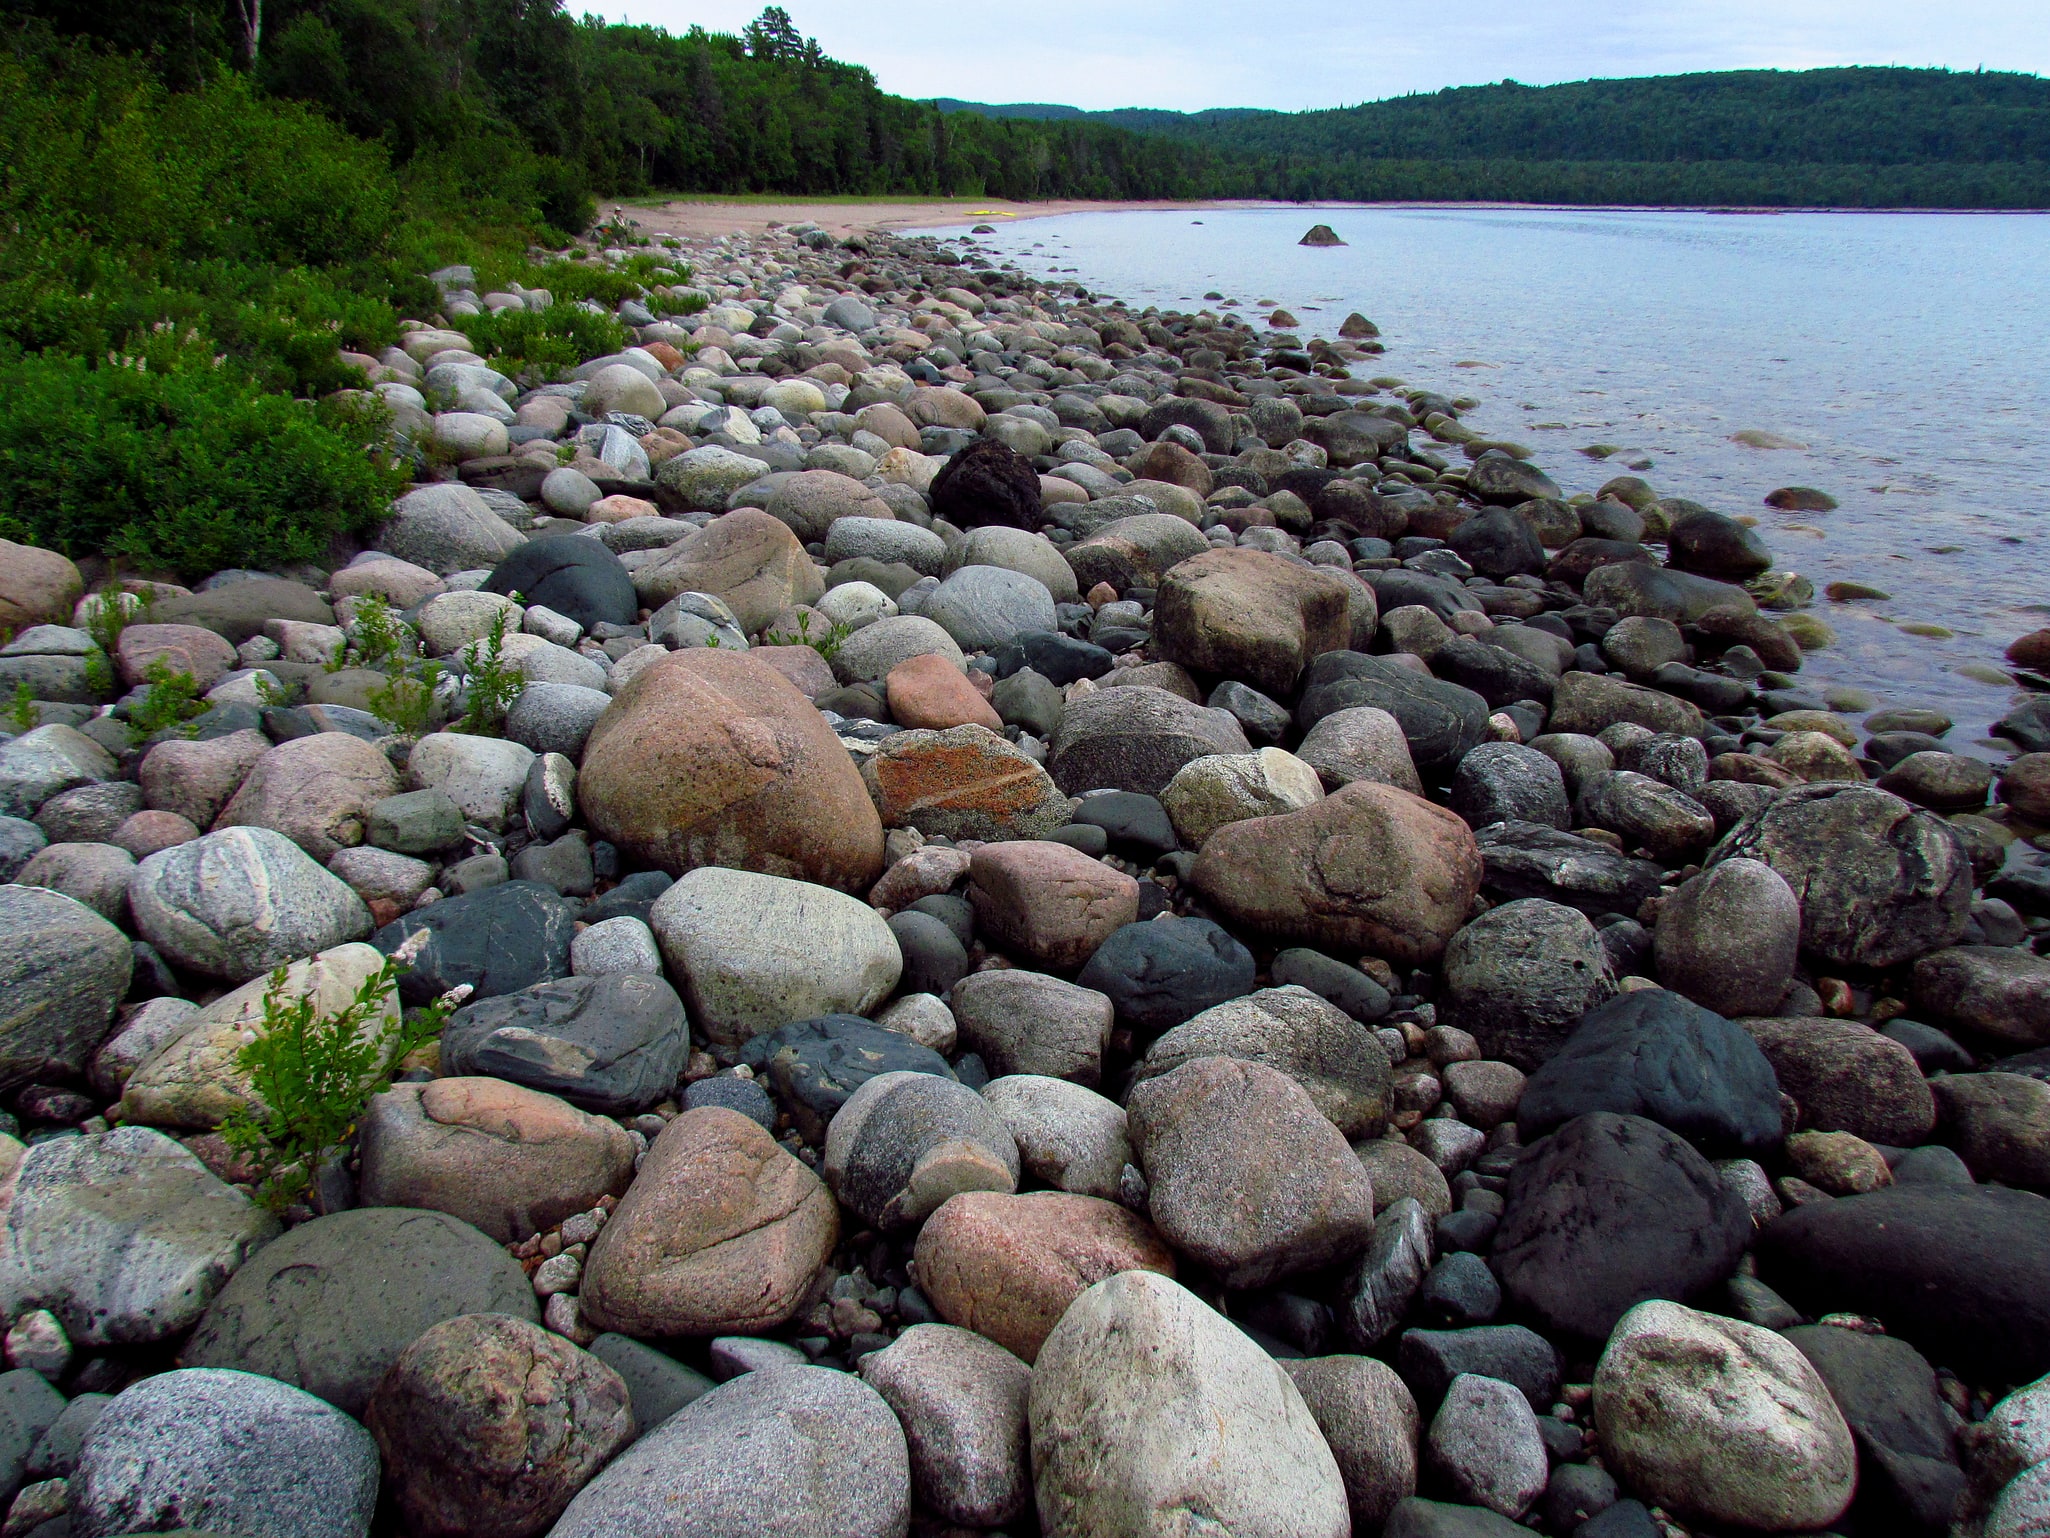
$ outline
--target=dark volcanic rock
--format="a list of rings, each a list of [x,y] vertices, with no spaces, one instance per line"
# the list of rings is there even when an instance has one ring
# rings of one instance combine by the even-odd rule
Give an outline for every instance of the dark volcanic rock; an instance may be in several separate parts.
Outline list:
[[[451,1017],[442,1035],[442,1073],[452,1075],[487,1075],[560,1096],[583,1109],[612,1116],[644,1111],[672,1093],[689,1050],[683,1002],[661,976],[639,972],[564,978],[468,1005]]]
[[[1076,978],[1078,985],[1107,995],[1113,1001],[1118,1025],[1151,1034],[1167,1031],[1215,1005],[1253,992],[1257,968],[1251,952],[1217,924],[1202,918],[1162,919],[1124,925],[1103,942]]]
[[[1771,1064],[1743,1028],[1666,990],[1642,990],[1621,995],[1584,1015],[1559,1053],[1530,1076],[1517,1112],[1518,1132],[1528,1143],[1589,1112],[1605,1111],[1654,1121],[1715,1155],[1767,1153],[1782,1137],[1778,1086]]]
[[[889,1072],[931,1073],[952,1079],[955,1073],[936,1051],[854,1015],[830,1015],[796,1022],[749,1040],[741,1057],[760,1077],[765,1076],[807,1140],[820,1144],[835,1112],[870,1078]]]
[[[371,942],[389,955],[417,930],[426,929],[433,936],[400,982],[401,997],[408,1004],[424,1004],[460,983],[473,985],[476,999],[511,993],[538,983],[569,975],[569,948],[582,905],[535,881],[508,881],[416,910],[377,931]]]
[[[1603,1341],[1627,1309],[1652,1297],[1687,1302],[1727,1279],[1750,1239],[1751,1221],[1742,1200],[1725,1186],[1707,1159],[1678,1135],[1640,1117],[1596,1112],[1576,1118],[1527,1150],[1510,1174],[1505,1211],[1493,1242],[1491,1261],[1512,1306],[1544,1327],[1593,1344]]]
[[[1604,844],[1526,821],[1509,821],[1480,829],[1477,836],[1484,863],[1484,890],[1497,898],[1543,897],[1593,915],[1616,913],[1634,915],[1645,899],[1660,894],[1662,871],[1658,864],[1621,855]]]
[[[964,529],[987,525],[999,525],[1034,530],[1040,525],[1040,492],[1038,476],[1029,461],[996,439],[983,438],[956,454],[936,475],[928,492],[934,515]]]
[[[1913,1184],[1797,1207],[1774,1222],[1760,1237],[1758,1251],[1763,1279],[1810,1315],[1844,1311],[1870,1314],[1934,1359],[1973,1380],[2001,1386],[2029,1381],[2050,1370],[2050,1198],[2003,1188]]]

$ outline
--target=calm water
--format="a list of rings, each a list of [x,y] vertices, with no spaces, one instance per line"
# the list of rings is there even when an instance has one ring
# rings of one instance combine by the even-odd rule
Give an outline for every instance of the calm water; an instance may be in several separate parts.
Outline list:
[[[1057,272],[1124,300],[1194,310],[1215,290],[1257,316],[1256,301],[1275,300],[1300,320],[1299,334],[1331,334],[1355,308],[1379,324],[1387,350],[1375,371],[1483,403],[1464,419],[1478,431],[1526,444],[1567,491],[1592,491],[1635,458],[1656,488],[1757,520],[1780,562],[1815,581],[1857,580],[1888,592],[1888,600],[1815,605],[1839,641],[1809,659],[1809,679],[1864,687],[1889,704],[1932,703],[1957,717],[1959,746],[2008,708],[2014,689],[1959,671],[1998,665],[2006,643],[2050,616],[2050,217],[1820,214],[1749,216],[1619,211],[1327,207],[1081,215],[1009,224],[979,243],[1033,273]],[[1786,514],[1763,506],[1765,493],[1787,484],[1822,488],[1842,504],[1831,514]],[[1295,242],[1321,219],[1350,243],[1343,249],[1305,249]],[[1741,430],[1768,432],[1804,447],[1763,451],[1730,441]],[[1602,462],[1578,451],[1601,443],[1626,450]],[[1943,626],[1949,638],[1911,634],[1906,625]]]

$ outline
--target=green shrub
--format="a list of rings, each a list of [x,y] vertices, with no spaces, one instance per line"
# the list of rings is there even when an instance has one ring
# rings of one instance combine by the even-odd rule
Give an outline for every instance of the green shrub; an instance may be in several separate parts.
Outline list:
[[[484,638],[469,644],[462,653],[467,675],[466,687],[467,707],[461,730],[474,735],[500,736],[507,714],[525,687],[525,679],[515,666],[505,660],[504,647],[509,611],[501,607],[493,615],[489,631]],[[513,594],[513,602],[519,602],[519,594]]]
[[[629,344],[628,328],[611,316],[598,314],[573,303],[557,302],[545,311],[509,310],[458,318],[455,324],[494,367],[511,376],[531,370],[551,376],[572,369],[589,358],[616,353]]]
[[[132,741],[139,746],[161,733],[190,737],[192,729],[188,723],[207,709],[201,698],[197,681],[191,673],[173,670],[165,659],[158,657],[147,665],[144,676],[147,687],[141,699],[128,706],[127,726]]]
[[[312,405],[264,392],[239,369],[210,359],[192,341],[159,334],[148,356],[94,368],[78,357],[33,356],[0,365],[0,536],[77,556],[103,553],[144,569],[199,574],[230,566],[268,566],[322,558],[336,534],[365,531],[383,515],[405,477],[377,456],[390,419],[381,405],[360,396]]]

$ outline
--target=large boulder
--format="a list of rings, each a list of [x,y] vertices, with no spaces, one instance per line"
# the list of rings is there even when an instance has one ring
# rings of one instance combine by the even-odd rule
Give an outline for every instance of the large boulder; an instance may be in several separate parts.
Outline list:
[[[418,486],[393,504],[391,516],[376,542],[379,550],[444,577],[460,571],[491,567],[521,544],[524,536],[498,515],[475,489],[453,481]]]
[[[1534,1141],[1579,1116],[1599,1111],[1652,1120],[1714,1155],[1764,1155],[1776,1147],[1782,1134],[1779,1088],[1772,1065],[1744,1029],[1670,991],[1649,989],[1624,994],[1584,1014],[1563,1044],[1527,1081],[1517,1109],[1518,1130],[1525,1141]]]
[[[1722,1015],[1763,1015],[1773,1013],[1792,980],[1800,942],[1801,908],[1792,890],[1776,871],[1758,860],[1730,858],[1680,884],[1660,903],[1654,939],[1655,966],[1663,985]]]
[[[1162,580],[1156,602],[1154,633],[1159,654],[1199,672],[1240,680],[1275,696],[1289,694],[1310,657],[1346,648],[1350,635],[1350,585],[1325,570],[1298,564],[1261,550],[1224,548],[1197,555],[1174,566]]]
[[[129,882],[130,911],[142,936],[174,963],[237,985],[279,965],[369,935],[372,915],[360,897],[283,835],[265,828],[231,827],[153,854],[139,863]]]
[[[585,742],[577,795],[593,828],[640,859],[676,874],[702,866],[727,866],[849,890],[867,890],[882,870],[882,825],[853,761],[810,701],[776,670],[741,654],[702,648],[675,653],[644,669],[618,693]]]
[[[1525,1071],[1537,1069],[1564,1044],[1576,1021],[1614,992],[1614,978],[1598,932],[1579,910],[1538,897],[1503,903],[1461,928],[1444,950],[1441,1022],[1473,1034],[1486,1058],[1503,1060]]]
[[[1112,789],[1158,796],[1186,763],[1213,754],[1248,754],[1253,750],[1240,724],[1224,710],[1208,708],[1156,687],[1105,688],[1068,702],[1051,743],[1048,766],[1058,787],[1072,796],[1096,789]]]
[[[503,1313],[538,1324],[539,1306],[522,1267],[485,1234],[445,1214],[401,1208],[359,1208],[314,1219],[255,1253],[216,1297],[185,1346],[182,1358],[188,1365],[258,1373],[301,1388],[359,1417],[378,1382],[408,1345],[430,1326],[462,1314]]]
[[[1352,1530],[1346,1488],[1337,1464],[1294,1382],[1258,1346],[1175,1282],[1147,1272],[1128,1272],[1095,1285],[1072,1306],[1046,1342],[1033,1373],[1030,1398],[1032,1459],[1040,1520],[1047,1538],[1172,1538],[1204,1529],[1277,1538],[1345,1538]]]
[[[296,1387],[248,1372],[187,1368],[144,1377],[105,1405],[85,1439],[69,1484],[69,1532],[79,1538],[107,1538],[144,1531],[178,1530],[203,1538],[201,1527],[226,1535],[259,1534],[264,1538],[365,1538],[375,1511],[379,1482],[378,1451],[371,1437],[349,1416]]]
[[[1149,1184],[1149,1212],[1172,1244],[1210,1267],[1229,1288],[1259,1287],[1283,1276],[1348,1260],[1365,1247],[1374,1223],[1370,1180],[1344,1138],[1297,1079],[1263,1063],[1221,1056],[1194,1057],[1136,1087],[1128,1098],[1128,1135]]]
[[[75,607],[83,593],[83,577],[74,563],[58,552],[0,539],[0,628],[15,634],[37,625],[69,625]]]
[[[1792,1343],[1771,1330],[1662,1301],[1647,1301],[1624,1315],[1604,1349],[1593,1380],[1594,1410],[1604,1458],[1630,1489],[1676,1514],[1766,1533],[1824,1529],[1845,1511],[1853,1494],[1858,1462],[1850,1430],[1820,1375]]]
[[[593,1245],[583,1273],[581,1303],[584,1316],[595,1327],[643,1337],[758,1333],[781,1325],[798,1309],[839,1236],[839,1214],[821,1179],[747,1116],[720,1106],[704,1106],[672,1119],[655,1140],[639,1174]]]
[[[1228,824],[1207,840],[1190,874],[1193,886],[1230,918],[1271,937],[1345,953],[1376,955],[1402,967],[1435,961],[1466,918],[1481,881],[1481,859],[1472,833],[1455,814],[1393,786],[1359,780],[1305,810]]]
[[[984,1529],[1014,1520],[1031,1499],[1027,1420],[1030,1371],[1016,1356],[974,1332],[943,1324],[923,1323],[905,1330],[888,1348],[861,1357],[859,1375],[885,1398],[904,1426],[910,1454],[913,1487],[921,1505],[949,1522]]]
[[[1747,1209],[1704,1157],[1678,1135],[1640,1117],[1598,1112],[1576,1117],[1526,1151],[1511,1171],[1506,1206],[1492,1244],[1492,1265],[1511,1304],[1546,1329],[1588,1342],[1601,1342],[1630,1307],[1653,1297],[1687,1302],[1727,1279],[1748,1244],[1752,1224]]]
[[[1970,859],[1959,836],[1939,818],[1877,787],[1831,783],[1794,787],[1736,825],[1707,856],[1707,867],[1740,856],[1761,861],[1782,876],[1800,904],[1802,946],[1830,963],[1876,968],[1892,966],[1956,943],[1969,921],[1973,882]]]
[[[911,1473],[904,1433],[886,1401],[855,1375],[810,1366],[786,1365],[751,1370],[696,1399],[621,1453],[572,1500],[548,1538],[718,1538],[722,1535],[759,1534],[766,1538],[902,1538],[910,1519]]]
[[[708,593],[724,601],[749,636],[762,630],[793,605],[813,604],[824,594],[824,579],[788,526],[765,512],[745,508],[718,517],[698,532],[665,549],[660,559],[635,569],[631,579],[641,603],[654,609],[685,592]]]
[[[1490,709],[1485,699],[1470,689],[1429,676],[1389,658],[1350,651],[1333,651],[1313,659],[1305,670],[1296,715],[1297,725],[1308,732],[1335,712],[1368,706],[1385,711],[1399,723],[1416,768],[1428,774],[1447,774],[1485,737]]]
[[[495,565],[482,587],[483,592],[507,595],[517,593],[525,606],[539,605],[569,618],[587,630],[601,623],[630,626],[637,619],[637,601],[633,581],[616,555],[600,541],[577,535],[559,535],[531,540]]]
[[[679,976],[693,1020],[714,1044],[729,1049],[790,1022],[839,1013],[863,1015],[890,995],[903,971],[902,951],[883,917],[866,904],[824,886],[767,875],[704,866],[685,875],[656,900],[648,917],[673,974]]]
[[[112,923],[73,899],[43,888],[0,884],[0,1089],[10,1090],[21,1083],[80,1075],[112,1025],[115,1011],[128,990],[135,958],[128,940]]]
[[[1847,1312],[1870,1314],[1934,1359],[1971,1378],[2000,1383],[2024,1382],[2050,1370],[2050,1198],[1998,1187],[1903,1184],[1794,1208],[1764,1230],[1758,1248],[1762,1277],[1796,1306],[1812,1314]]]

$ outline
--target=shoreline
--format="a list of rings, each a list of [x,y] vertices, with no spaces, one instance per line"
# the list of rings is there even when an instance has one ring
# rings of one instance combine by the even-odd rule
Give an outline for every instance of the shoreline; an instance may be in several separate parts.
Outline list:
[[[1047,200],[1043,202],[965,198],[803,198],[679,196],[645,200],[609,199],[600,204],[600,219],[620,214],[651,229],[650,219],[662,219],[671,234],[699,239],[738,234],[757,237],[783,225],[810,222],[841,238],[859,231],[916,232],[948,229],[976,222],[1021,222],[1090,213],[1249,211],[1253,210],[1349,211],[1410,210],[1653,213],[1684,213],[1752,217],[1808,214],[1966,216],[2044,216],[2050,209],[2023,209],[1801,206],[1529,203],[1482,201],[1297,202],[1255,199],[1183,200]]]

